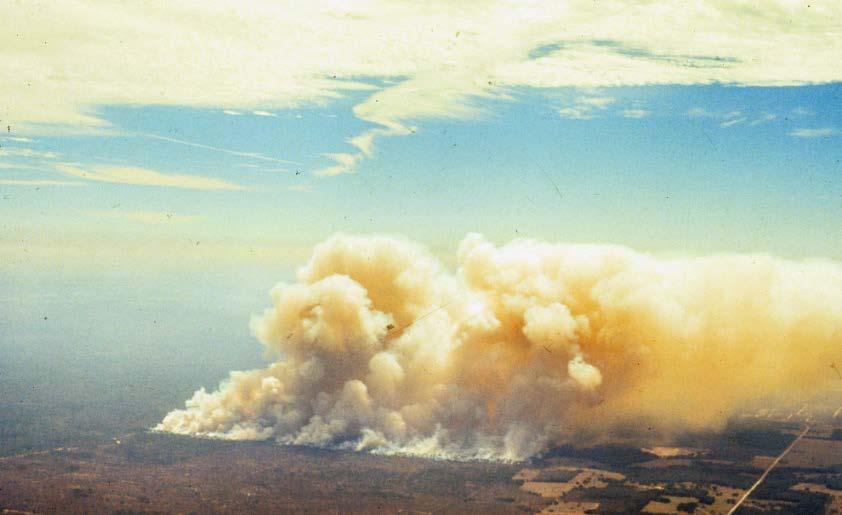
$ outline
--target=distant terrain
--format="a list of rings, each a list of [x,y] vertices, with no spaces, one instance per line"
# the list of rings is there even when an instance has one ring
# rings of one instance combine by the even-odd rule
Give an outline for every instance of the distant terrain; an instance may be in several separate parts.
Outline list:
[[[119,435],[107,440],[0,457],[0,505],[6,513],[256,513],[260,512],[343,513],[727,513],[770,463],[809,423],[810,431],[772,471],[737,513],[842,513],[842,427],[829,415],[808,419],[791,415],[736,418],[723,432],[690,435],[671,446],[640,447],[615,444],[584,448],[563,446],[524,463],[456,462],[275,445],[271,443],[220,441],[141,432]]]

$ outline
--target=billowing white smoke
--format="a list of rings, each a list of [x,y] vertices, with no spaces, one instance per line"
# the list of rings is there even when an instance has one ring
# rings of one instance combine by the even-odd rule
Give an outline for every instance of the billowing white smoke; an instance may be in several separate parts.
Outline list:
[[[253,331],[275,361],[266,369],[232,373],[214,393],[198,390],[183,410],[171,411],[157,427],[161,431],[236,439],[274,439],[283,443],[333,446],[444,457],[522,459],[558,442],[640,429],[664,433],[721,426],[733,411],[756,399],[797,400],[820,392],[838,378],[828,364],[842,361],[842,265],[826,262],[796,263],[755,255],[728,255],[688,259],[659,259],[618,246],[556,245],[521,239],[498,248],[477,235],[469,235],[458,248],[458,272],[450,274],[420,246],[399,238],[338,235],[317,246],[309,263],[300,269],[295,284],[280,284],[271,290],[274,306],[252,320]]]

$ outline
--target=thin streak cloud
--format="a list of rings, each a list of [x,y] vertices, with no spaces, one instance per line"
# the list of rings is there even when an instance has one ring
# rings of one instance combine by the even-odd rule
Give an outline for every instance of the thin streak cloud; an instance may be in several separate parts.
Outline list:
[[[834,136],[840,134],[837,129],[830,127],[826,127],[822,128],[798,128],[789,133],[791,136],[799,138],[818,138]]]
[[[272,162],[288,164],[303,164],[299,162],[271,157],[256,153],[238,151],[199,143],[147,133],[136,133],[140,136],[152,139],[185,145],[228,154],[243,157]]]
[[[83,168],[70,164],[58,164],[55,168],[62,173],[88,180],[109,183],[169,187],[202,190],[241,190],[246,188],[220,179],[197,175],[173,174],[137,167],[104,166],[100,165]]]
[[[721,123],[720,122],[720,127],[725,128],[726,128],[745,122],[747,118],[743,117],[739,117],[741,118],[736,118],[730,119]]]

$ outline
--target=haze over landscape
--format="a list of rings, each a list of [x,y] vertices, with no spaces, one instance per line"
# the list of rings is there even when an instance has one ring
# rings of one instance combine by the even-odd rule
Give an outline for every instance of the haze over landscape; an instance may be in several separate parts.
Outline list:
[[[48,3],[8,2],[0,19],[0,494],[0,508],[26,512],[221,511],[253,510],[446,511],[671,512],[694,503],[714,511],[842,512],[842,168],[842,3],[831,1],[741,1],[397,2],[126,2],[64,0]],[[239,486],[229,488],[212,471],[221,460],[231,462]],[[384,474],[395,482],[392,491],[368,486]],[[123,490],[101,484],[108,475],[124,477]],[[157,490],[155,475],[168,478],[169,490]]]

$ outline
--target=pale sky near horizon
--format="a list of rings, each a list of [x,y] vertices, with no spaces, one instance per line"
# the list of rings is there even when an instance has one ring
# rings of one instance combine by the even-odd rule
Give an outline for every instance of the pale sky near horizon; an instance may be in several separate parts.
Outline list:
[[[0,24],[0,273],[93,273],[104,268],[189,267],[197,269],[259,265],[289,269],[305,260],[311,246],[338,231],[400,234],[424,244],[448,261],[464,234],[477,231],[500,243],[515,238],[622,244],[644,251],[669,254],[768,253],[791,258],[842,259],[842,241],[836,234],[842,223],[842,67],[842,4],[833,1],[685,2],[441,2],[426,4],[371,1],[341,2],[203,2],[126,4],[122,2],[16,3]]]

